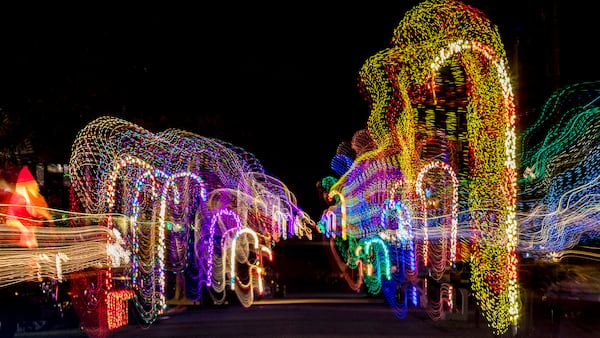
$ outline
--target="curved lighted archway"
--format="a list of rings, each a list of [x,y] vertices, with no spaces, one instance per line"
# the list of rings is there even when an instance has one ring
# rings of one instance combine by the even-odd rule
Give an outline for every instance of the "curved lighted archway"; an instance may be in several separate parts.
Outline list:
[[[116,279],[111,273],[133,273],[134,285],[138,294],[134,301],[144,324],[151,324],[165,308],[165,268],[183,272],[184,282],[178,278],[176,282],[176,297],[184,296],[195,302],[204,294],[199,291],[206,279],[210,289],[209,295],[216,304],[226,301],[225,292],[217,285],[211,285],[212,279],[230,266],[220,266],[214,252],[207,257],[207,251],[217,251],[213,242],[209,248],[208,241],[211,216],[218,212],[223,205],[239,214],[244,227],[248,227],[257,232],[267,252],[277,241],[272,240],[275,234],[284,239],[294,235],[311,237],[310,226],[315,224],[306,213],[298,207],[295,195],[277,178],[267,174],[254,155],[234,145],[217,139],[204,137],[180,129],[169,129],[155,134],[129,122],[115,117],[105,116],[94,120],[79,132],[73,144],[70,161],[71,185],[71,210],[107,216],[100,222],[107,225],[106,244],[115,238],[112,227],[119,224],[119,230],[131,232],[131,236],[122,236],[123,247],[132,248],[133,269],[101,269],[96,284],[98,298],[111,297],[119,292],[112,287]],[[90,304],[87,299],[77,306],[83,327],[91,326],[93,330],[103,330],[97,320],[97,313],[90,313],[89,307],[94,306],[96,312],[102,310],[96,306],[105,299]],[[81,283],[77,292],[88,293],[89,283]],[[124,222],[112,216],[113,211],[122,213]],[[106,261],[117,257],[112,251],[107,253]],[[206,181],[200,182],[198,174],[209,176]],[[172,241],[165,243],[167,234],[173,235]],[[254,270],[263,274],[262,266]],[[126,223],[132,226],[128,229],[121,225]],[[240,300],[246,305],[248,299]]]
[[[346,240],[347,238],[346,232],[347,224],[346,206],[345,199],[342,193],[339,192],[335,190],[331,190],[329,194],[329,198],[334,198],[335,196],[339,197],[340,201],[341,209],[341,226],[342,240]],[[333,226],[330,228],[335,229],[336,227],[337,226]]]
[[[418,151],[418,144],[422,138],[432,135],[438,130],[444,130],[450,143],[461,151],[448,162],[458,175],[459,187],[467,197],[464,211],[471,213],[470,226],[475,235],[470,238],[473,250],[470,254],[472,287],[486,320],[496,333],[504,333],[510,325],[517,326],[520,306],[516,250],[517,241],[516,198],[515,107],[504,48],[497,29],[481,11],[458,1],[426,0],[408,11],[394,32],[391,46],[369,58],[360,70],[361,88],[370,105],[371,113],[368,120],[368,132],[378,148],[358,156],[357,162],[375,158],[385,160],[399,167],[408,182],[415,182],[422,162],[426,160]],[[338,185],[346,185],[347,175],[338,180]]]
[[[428,266],[428,249],[429,245],[428,232],[426,202],[426,194],[423,188],[423,180],[426,174],[432,169],[437,168],[442,170],[449,174],[452,187],[452,194],[450,222],[450,242],[449,257],[450,255],[449,263],[445,263],[446,259],[445,252],[442,258],[442,264],[445,265],[452,264],[456,261],[457,239],[458,213],[458,194],[459,184],[458,179],[453,169],[447,164],[438,160],[432,160],[423,167],[419,172],[417,177],[415,190],[420,202],[421,211],[423,216],[423,224],[422,228],[423,232],[423,257],[424,265]],[[442,238],[442,242],[447,239]]]

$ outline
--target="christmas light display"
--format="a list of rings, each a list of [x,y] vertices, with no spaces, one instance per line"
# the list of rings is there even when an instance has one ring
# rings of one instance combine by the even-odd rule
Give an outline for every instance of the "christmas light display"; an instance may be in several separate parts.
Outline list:
[[[518,322],[520,304],[517,274],[516,156],[515,109],[504,49],[497,29],[481,11],[460,2],[431,0],[423,2],[407,12],[394,32],[390,46],[369,58],[360,70],[361,89],[371,108],[366,129],[353,139],[352,150],[340,147],[331,168],[343,174],[329,190],[329,196],[342,196],[345,203],[337,203],[325,211],[326,217],[321,222],[339,221],[344,213],[348,241],[335,237],[339,261],[353,269],[351,253],[356,252],[352,247],[371,234],[384,233],[389,229],[378,229],[376,219],[386,211],[385,203],[392,195],[406,206],[412,216],[408,223],[412,233],[417,263],[433,274],[412,279],[406,291],[418,286],[422,294],[428,278],[437,282],[438,290],[444,295],[452,294],[452,290],[438,281],[457,259],[468,259],[471,267],[472,289],[489,324],[496,333],[502,333]],[[406,261],[405,251],[389,250],[391,261]],[[440,305],[429,302],[432,318],[437,319]],[[339,229],[336,225],[329,224],[318,228]],[[415,275],[410,267],[404,277]],[[387,239],[388,247],[395,246]],[[354,159],[350,165],[346,157]],[[405,281],[397,280],[400,287]]]
[[[517,162],[515,125],[516,115],[505,53],[497,29],[480,10],[453,0],[427,0],[407,12],[394,32],[390,46],[367,59],[360,71],[361,92],[371,106],[366,128],[355,133],[351,143],[341,143],[329,165],[340,178],[326,177],[321,183],[329,204],[317,226],[297,205],[295,197],[279,179],[266,174],[260,162],[250,153],[227,142],[172,128],[155,134],[127,121],[112,117],[100,117],[81,130],[73,144],[71,157],[72,211],[49,209],[30,174],[24,173],[12,203],[0,205],[0,217],[10,227],[0,227],[0,288],[28,281],[73,279],[73,300],[88,335],[99,337],[127,322],[130,299],[144,325],[151,325],[166,308],[168,288],[182,288],[189,300],[197,302],[206,288],[213,303],[224,303],[231,291],[246,308],[264,291],[265,264],[273,259],[272,246],[293,236],[310,238],[312,226],[328,237],[335,261],[352,289],[384,294],[397,317],[404,318],[410,306],[422,306],[433,320],[440,320],[462,305],[453,303],[457,294],[467,295],[443,280],[459,261],[469,262],[471,287],[486,320],[496,335],[518,325],[520,306],[517,267],[517,251],[555,260],[570,256],[598,259],[598,253],[573,249],[577,244],[600,237],[598,202],[600,179],[597,164],[600,160],[600,82],[579,83],[558,90],[542,107],[540,118],[521,135],[521,156]],[[184,276],[185,283],[168,283],[171,275]],[[22,213],[32,206],[38,215]],[[29,227],[34,220],[42,226]]]
[[[555,259],[569,253],[574,246],[600,237],[598,205],[598,194],[600,190],[600,174],[597,164],[600,158],[600,80],[573,84],[557,90],[545,103],[540,111],[540,116],[521,136],[521,168],[519,209],[522,213],[519,223],[521,228],[519,250],[532,254],[541,259]],[[583,251],[574,250],[579,255],[583,255]],[[589,253],[591,259],[594,253]]]
[[[137,311],[147,325],[151,324],[166,307],[166,273],[186,274],[185,292],[190,300],[197,301],[202,293],[201,289],[206,285],[214,302],[225,302],[226,285],[235,292],[243,305],[251,306],[255,287],[261,292],[264,271],[261,252],[271,252],[270,247],[280,240],[295,236],[311,238],[311,227],[315,223],[297,205],[295,197],[282,182],[264,172],[261,164],[252,154],[225,142],[174,129],[154,134],[132,123],[114,117],[101,117],[82,128],[73,145],[70,164],[73,193],[73,204],[90,213],[126,214],[130,222],[127,227],[117,227],[124,239],[126,251],[131,252],[131,264],[127,266]],[[110,216],[105,224],[108,229],[116,228]],[[112,287],[110,281],[104,281],[104,288],[109,292]],[[240,270],[240,265],[248,265],[248,270]],[[107,276],[113,275],[109,264]]]
[[[452,168],[447,164],[438,160],[433,160],[424,166],[418,174],[415,185],[415,191],[421,203],[421,211],[424,216],[426,221],[428,217],[427,212],[428,207],[427,200],[430,194],[423,189],[423,181],[427,173],[431,170],[435,168],[441,169],[449,174],[452,192],[451,193],[452,198],[451,205],[451,212],[450,226],[450,230],[441,236],[441,244],[442,252],[440,256],[442,258],[439,264],[433,265],[432,271],[438,276],[445,270],[444,265],[451,264],[456,260],[456,245],[458,209],[458,193],[459,185],[458,180]],[[428,225],[424,223],[421,228],[423,231],[423,263],[426,267],[429,262],[429,251]],[[429,190],[444,191],[444,186],[432,186],[430,183]],[[447,245],[446,240],[449,236],[451,243],[449,251],[445,250]],[[433,201],[433,206],[438,210],[437,201]],[[449,214],[443,210],[441,214]],[[443,183],[449,180],[442,180]],[[439,222],[438,218],[435,222]],[[448,252],[450,257],[446,254]]]
[[[0,204],[0,219],[20,222],[23,226],[0,227],[0,287],[28,281],[51,279],[61,282],[68,277],[71,281],[73,303],[88,336],[105,337],[111,330],[128,322],[128,302],[132,300],[143,325],[151,325],[167,307],[167,292],[169,288],[182,289],[190,301],[198,301],[205,287],[215,303],[224,302],[226,290],[233,291],[244,306],[251,306],[255,292],[261,295],[264,289],[265,262],[273,260],[271,247],[278,242],[295,236],[311,239],[314,222],[297,204],[295,197],[280,180],[265,173],[259,161],[251,154],[226,142],[174,129],[155,134],[122,119],[106,116],[94,120],[79,132],[73,145],[70,162],[71,186],[71,212],[50,209],[29,195],[23,196],[28,208],[36,211],[35,215],[17,214],[15,210],[26,207],[20,203]],[[172,274],[184,277],[185,283],[169,283],[167,277]],[[30,173],[20,185],[35,183]],[[27,227],[33,221],[53,227]],[[39,222],[33,218],[39,214],[45,219]],[[38,192],[32,188],[18,193]]]
[[[81,224],[84,222],[89,224],[76,227],[65,227],[61,226],[49,227],[36,227],[34,231],[38,247],[25,249],[18,247],[15,243],[19,243],[20,231],[9,227],[0,227],[0,288],[23,282],[51,279],[59,281],[63,281],[66,274],[96,267],[106,268],[109,264],[109,258],[106,239],[113,236],[107,227],[98,225],[98,219],[103,215],[88,215],[48,209],[51,214],[62,214],[61,222],[75,221]],[[7,215],[0,212],[0,219]],[[9,205],[0,205],[1,208]]]
[[[31,174],[27,166],[24,166],[19,173],[15,187],[14,192],[11,196],[7,210],[6,224],[21,231],[21,237],[19,242],[19,246],[32,248],[37,246],[36,239],[32,231],[32,226],[41,226],[52,221],[51,217],[47,210],[48,206],[43,195],[40,194],[38,183]]]

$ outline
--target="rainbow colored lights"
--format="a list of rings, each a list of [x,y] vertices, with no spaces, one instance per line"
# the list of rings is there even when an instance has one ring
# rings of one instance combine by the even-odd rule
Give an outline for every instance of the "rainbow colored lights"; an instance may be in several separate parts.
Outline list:
[[[595,259],[595,253],[571,249],[579,243],[585,244],[600,237],[598,205],[598,194],[600,190],[600,172],[597,165],[600,155],[600,81],[590,81],[567,86],[556,91],[543,105],[538,119],[529,128],[524,131],[521,140],[522,153],[521,158],[522,176],[519,180],[520,190],[518,208],[521,212],[519,223],[521,230],[519,237],[519,250],[530,253],[541,259],[551,260],[571,255],[591,258]]]
[[[225,142],[174,129],[155,134],[121,119],[106,116],[93,121],[80,131],[72,147],[71,164],[73,209],[92,214],[107,213],[105,225],[109,231],[116,231],[122,239],[122,250],[131,253],[130,260],[117,267],[107,264],[107,279],[103,280],[102,286],[110,294],[115,287],[110,279],[114,272],[129,278],[138,315],[147,325],[151,324],[166,307],[168,287],[181,288],[167,283],[167,273],[185,276],[185,294],[190,301],[198,301],[204,287],[208,289],[214,303],[225,302],[227,289],[236,294],[244,306],[252,305],[255,292],[262,293],[265,270],[263,256],[272,261],[271,247],[281,240],[294,236],[311,238],[311,228],[315,223],[298,207],[294,196],[281,181],[265,173],[260,163],[252,154]],[[105,236],[106,245],[114,247],[114,238],[109,234]],[[109,263],[120,257],[113,254],[105,258]],[[116,215],[127,222],[115,222]],[[245,264],[249,269],[240,269]]]
[[[313,227],[327,238],[335,261],[351,289],[384,294],[397,318],[404,318],[411,307],[423,307],[432,319],[440,320],[465,311],[471,291],[495,335],[518,327],[521,305],[517,268],[519,252],[551,261],[570,256],[598,259],[598,254],[575,249],[578,244],[600,237],[600,81],[580,83],[560,89],[545,102],[539,119],[517,139],[515,106],[505,52],[498,30],[481,11],[455,0],[426,0],[407,12],[394,31],[390,45],[366,60],[359,72],[360,90],[371,108],[366,127],[338,147],[329,166],[339,177],[328,176],[319,183],[329,204],[317,225],[297,204],[294,194],[278,179],[267,174],[256,156],[227,142],[176,129],[153,133],[123,119],[107,116],[96,119],[79,131],[71,150],[71,210],[67,212],[38,205],[39,211],[56,226],[30,229],[19,222],[32,220],[5,211],[23,204],[0,205],[0,217],[11,221],[10,227],[0,227],[0,288],[28,281],[72,279],[73,302],[89,335],[104,336],[108,330],[127,324],[130,300],[144,325],[151,325],[167,307],[169,293],[182,294],[193,303],[207,293],[213,303],[223,304],[232,292],[245,308],[264,292],[264,280],[276,243],[294,237],[312,239]],[[459,274],[466,265],[469,269],[471,290],[448,283],[449,276]],[[522,146],[517,159],[517,142]],[[20,242],[27,250],[13,246]]]
[[[371,109],[366,129],[356,134],[350,150],[341,146],[331,165],[342,177],[328,189],[330,197],[337,196],[339,201],[324,212],[319,229],[336,230],[338,226],[330,222],[341,220],[342,239],[334,237],[342,271],[360,269],[365,283],[374,285],[369,276],[384,276],[388,265],[397,272],[393,282],[385,291],[391,302],[399,306],[398,313],[403,315],[415,288],[423,295],[435,284],[440,302],[424,301],[421,306],[428,308],[433,319],[442,318],[442,308],[453,308],[453,287],[440,281],[458,259],[470,262],[472,289],[489,324],[496,333],[501,333],[518,324],[520,302],[517,278],[516,159],[515,109],[504,49],[496,27],[479,11],[459,1],[425,1],[408,11],[394,32],[391,46],[367,59],[360,72],[361,89]],[[363,243],[374,237],[382,238],[389,249],[376,259],[390,263],[376,265],[355,264],[345,252],[364,253]],[[401,201],[405,210],[392,220],[388,201]],[[397,302],[398,293],[406,293],[405,302]],[[360,286],[360,282],[353,280],[350,286]],[[390,222],[376,221],[382,217]]]

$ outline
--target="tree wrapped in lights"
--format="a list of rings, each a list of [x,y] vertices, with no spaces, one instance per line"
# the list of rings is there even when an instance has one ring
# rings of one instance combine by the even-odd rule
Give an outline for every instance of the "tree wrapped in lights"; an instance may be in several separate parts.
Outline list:
[[[166,309],[168,273],[186,277],[176,279],[175,287],[182,288],[190,301],[198,301],[205,286],[215,302],[224,302],[226,286],[235,291],[243,306],[251,306],[254,291],[263,292],[264,256],[272,260],[271,247],[280,240],[294,236],[311,238],[311,228],[315,224],[306,213],[298,207],[295,195],[277,178],[266,174],[261,164],[253,154],[226,142],[177,129],[154,133],[122,119],[106,116],[93,121],[80,131],[73,144],[71,157],[72,209],[79,208],[86,212],[107,214],[106,227],[119,232],[124,240],[124,250],[131,253],[131,260],[117,270],[110,267],[94,281],[82,284],[80,293],[87,294],[92,284],[100,298],[111,293],[113,271],[127,278],[133,291],[137,311],[144,324],[149,325]],[[126,215],[127,224],[118,224],[111,215]],[[98,303],[86,304],[88,310]],[[101,325],[90,319],[91,325]]]
[[[371,107],[366,129],[373,146],[357,155],[354,162],[330,190],[330,196],[340,195],[344,202],[327,209],[339,215],[347,214],[342,229],[349,236],[364,236],[382,211],[383,202],[393,193],[407,206],[413,218],[411,224],[418,264],[434,271],[440,277],[457,258],[470,260],[472,288],[489,324],[496,333],[502,333],[518,322],[520,304],[517,276],[516,165],[515,106],[504,49],[497,29],[481,11],[457,1],[430,0],[425,1],[408,11],[395,30],[390,46],[369,58],[359,71],[361,90]],[[402,178],[402,186],[391,189]],[[453,291],[442,288],[441,293]]]

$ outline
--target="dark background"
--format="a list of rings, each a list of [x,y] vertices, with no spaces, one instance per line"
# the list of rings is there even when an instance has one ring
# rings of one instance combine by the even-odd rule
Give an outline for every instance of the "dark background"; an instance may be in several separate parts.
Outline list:
[[[78,131],[95,118],[104,115],[114,115],[138,124],[151,131],[159,131],[172,127],[231,142],[255,154],[269,173],[279,178],[297,195],[299,205],[318,221],[323,207],[315,185],[323,177],[334,174],[328,165],[339,143],[350,139],[355,131],[365,127],[369,111],[356,87],[358,72],[366,59],[388,46],[394,30],[406,11],[419,1],[376,1],[367,3],[288,1],[271,4],[256,2],[182,2],[175,4],[88,2],[56,5],[47,3],[2,8],[0,12],[0,109],[14,121],[14,127],[32,139],[36,155],[46,162],[68,163],[70,147]],[[464,1],[482,10],[498,27],[506,48],[518,107],[520,128],[531,122],[542,103],[556,88],[576,82],[599,79],[597,60],[598,15],[593,1],[575,0],[489,1]]]

